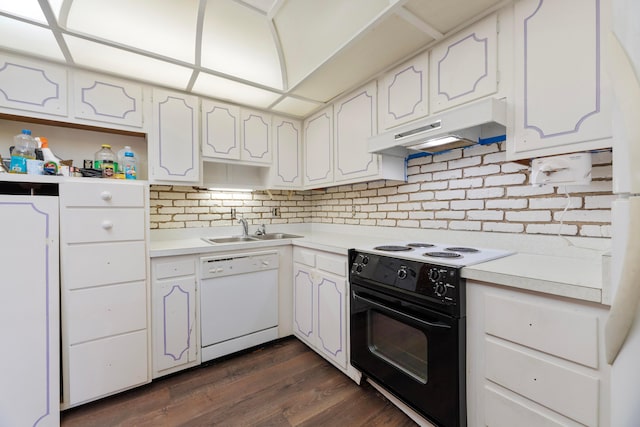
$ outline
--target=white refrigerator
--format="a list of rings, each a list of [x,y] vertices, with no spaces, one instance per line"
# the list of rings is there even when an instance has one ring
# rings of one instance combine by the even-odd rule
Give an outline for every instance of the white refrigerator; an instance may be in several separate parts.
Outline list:
[[[618,196],[612,207],[612,293],[613,297],[610,314],[605,329],[605,339],[607,359],[612,366],[611,375],[611,427],[640,427],[640,208],[640,0],[612,0],[612,33],[606,42],[607,52],[606,60],[614,92],[613,125],[613,157],[614,191]]]

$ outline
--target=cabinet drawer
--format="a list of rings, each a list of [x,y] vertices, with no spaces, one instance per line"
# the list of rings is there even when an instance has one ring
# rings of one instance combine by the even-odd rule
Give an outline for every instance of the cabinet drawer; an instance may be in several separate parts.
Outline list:
[[[61,214],[61,232],[63,243],[78,243],[124,241],[145,240],[145,213],[143,209],[65,209]]]
[[[316,256],[315,252],[309,250],[298,248],[294,248],[293,257],[294,262],[297,262],[311,267],[315,267],[316,260]]]
[[[486,421],[485,425],[493,427],[511,427],[515,426],[522,427],[562,427],[564,424],[552,419],[541,413],[532,406],[527,405],[511,399],[486,387],[485,407]]]
[[[486,333],[582,364],[597,369],[598,365],[598,318],[584,313],[575,312],[568,309],[561,309],[549,304],[526,302],[511,298],[505,298],[492,295],[485,295],[486,314],[485,325]]]
[[[564,367],[532,355],[489,340],[486,340],[486,378],[516,393],[534,401],[572,419],[589,426],[594,426],[598,424],[599,397],[599,383],[598,379]]]
[[[346,277],[347,273],[347,258],[343,256],[326,254],[317,254],[316,257],[317,269],[332,273],[341,277]]]
[[[79,182],[65,183],[60,186],[60,204],[64,207],[144,207],[144,185],[142,184],[103,182],[100,180],[91,180],[91,182]]]
[[[195,259],[189,257],[189,259],[160,261],[156,260],[152,261],[154,275],[153,279],[163,279],[184,276],[195,275]]]
[[[81,290],[69,291],[63,294],[65,319],[64,324],[69,345],[86,341],[137,330],[145,329],[147,321],[147,294],[144,280],[139,282]]]
[[[69,373],[68,377],[69,405],[73,405],[117,392],[121,390],[148,382],[147,347],[147,334],[145,330],[73,346],[69,350]]]
[[[62,265],[62,281],[64,289],[75,289],[91,287],[114,283],[141,281],[146,278],[146,250],[144,241],[136,241],[134,242],[117,242],[106,245],[102,244],[82,245],[71,245],[63,248]]]

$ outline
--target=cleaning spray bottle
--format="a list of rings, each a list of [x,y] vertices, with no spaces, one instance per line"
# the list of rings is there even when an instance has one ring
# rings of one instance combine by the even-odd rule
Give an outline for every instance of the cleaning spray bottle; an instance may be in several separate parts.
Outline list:
[[[48,147],[48,139],[44,137],[39,137],[35,139],[39,144],[42,152],[44,163],[44,168],[45,174],[52,175],[57,175],[59,168],[61,163],[59,158],[53,154],[52,150]]]

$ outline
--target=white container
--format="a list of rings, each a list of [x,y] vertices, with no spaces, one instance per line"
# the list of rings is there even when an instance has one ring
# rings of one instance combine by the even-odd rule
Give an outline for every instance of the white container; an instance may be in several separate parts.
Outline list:
[[[27,173],[31,175],[43,175],[44,173],[44,161],[35,159],[27,159],[26,161],[27,169]]]

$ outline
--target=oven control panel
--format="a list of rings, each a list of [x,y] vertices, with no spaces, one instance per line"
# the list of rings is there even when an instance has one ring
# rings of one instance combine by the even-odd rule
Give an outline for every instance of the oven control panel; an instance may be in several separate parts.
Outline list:
[[[422,300],[427,300],[433,304],[449,306],[459,305],[464,297],[464,281],[460,276],[460,268],[392,257],[356,251],[350,251],[350,281],[355,281],[373,288],[377,287],[393,291],[397,291],[405,295],[411,295]]]

